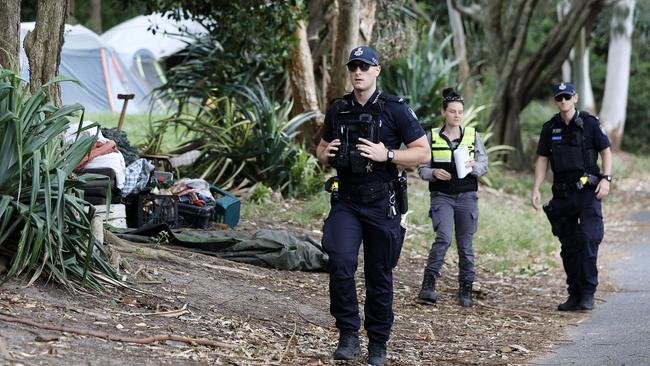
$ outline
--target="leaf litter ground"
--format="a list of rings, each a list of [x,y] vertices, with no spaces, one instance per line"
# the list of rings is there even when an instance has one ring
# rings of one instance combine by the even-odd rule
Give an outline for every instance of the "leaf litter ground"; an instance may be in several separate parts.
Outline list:
[[[287,272],[240,264],[172,247],[143,246],[173,255],[150,256],[139,250],[121,252],[121,259],[127,261],[132,289],[110,289],[105,293],[69,293],[57,286],[42,282],[27,288],[21,280],[13,281],[0,288],[0,316],[23,319],[37,323],[104,333],[103,337],[51,330],[0,320],[0,358],[3,364],[28,365],[80,364],[89,365],[191,365],[195,364],[244,365],[332,365],[331,355],[337,342],[337,333],[329,313],[328,280],[326,273]],[[528,360],[548,352],[554,344],[567,341],[565,329],[587,319],[588,313],[563,313],[556,311],[556,305],[564,300],[564,276],[561,268],[552,268],[543,275],[534,276],[493,273],[479,266],[474,294],[476,306],[467,310],[456,305],[456,266],[449,262],[439,283],[440,299],[435,306],[415,302],[427,249],[407,244],[394,274],[394,301],[395,319],[389,353],[390,365],[526,364]],[[649,227],[629,219],[629,214],[650,208],[650,182],[644,177],[631,177],[618,182],[614,199],[606,206],[606,238],[601,246],[600,266],[617,258],[621,248]],[[280,222],[268,217],[243,222],[239,230],[252,231],[258,228],[281,228],[302,234],[320,230],[320,221],[308,227]],[[172,340],[141,344],[113,341],[110,337],[142,338],[169,334],[194,339],[207,339],[223,346],[211,346]],[[524,205],[524,200],[486,189],[480,199]],[[599,303],[603,293],[617,290],[602,269]],[[361,309],[364,299],[362,268],[360,263],[357,286]]]

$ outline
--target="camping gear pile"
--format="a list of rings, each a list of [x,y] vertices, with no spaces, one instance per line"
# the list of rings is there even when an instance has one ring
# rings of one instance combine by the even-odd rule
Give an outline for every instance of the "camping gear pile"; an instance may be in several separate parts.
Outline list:
[[[97,136],[97,141],[86,158],[78,165],[76,170],[79,175],[92,174],[85,184],[79,187],[84,193],[84,198],[94,205],[112,205],[113,209],[102,208],[99,212],[107,215],[106,220],[121,227],[139,227],[149,224],[163,223],[173,228],[180,227],[209,228],[214,223],[219,223],[232,228],[239,222],[240,210],[240,200],[229,193],[200,179],[183,179],[175,180],[172,172],[157,170],[153,162],[144,157],[139,157],[136,151],[129,143],[125,135],[119,131],[112,131],[111,136],[119,136],[119,144],[107,138],[95,127],[90,128],[84,127],[78,132],[78,125],[70,125],[65,138],[71,143],[79,135]],[[189,160],[180,155],[174,162]],[[125,160],[125,154],[131,162],[127,167]],[[196,157],[195,151],[188,154]],[[92,122],[87,122],[82,126],[88,126]]]

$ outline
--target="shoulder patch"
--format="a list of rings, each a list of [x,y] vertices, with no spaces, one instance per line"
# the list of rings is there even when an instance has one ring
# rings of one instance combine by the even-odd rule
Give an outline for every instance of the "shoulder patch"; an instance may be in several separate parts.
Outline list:
[[[418,118],[414,111],[413,112],[412,108],[408,107],[408,110],[413,117],[414,118],[417,120]]]
[[[602,125],[602,124],[599,123],[598,125],[600,130],[603,134],[603,135],[607,136],[607,132],[606,131]]]

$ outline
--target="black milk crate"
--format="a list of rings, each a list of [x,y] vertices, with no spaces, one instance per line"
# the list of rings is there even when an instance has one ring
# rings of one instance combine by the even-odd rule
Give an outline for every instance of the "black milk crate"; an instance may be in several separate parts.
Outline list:
[[[173,195],[142,194],[138,196],[138,203],[137,207],[138,217],[137,223],[138,227],[148,224],[156,224],[165,223],[173,228],[178,226],[178,197]]]
[[[182,226],[188,226],[196,228],[206,228],[210,226],[210,220],[213,216],[214,206],[198,206],[190,204],[182,203],[178,203],[179,217],[179,224]]]

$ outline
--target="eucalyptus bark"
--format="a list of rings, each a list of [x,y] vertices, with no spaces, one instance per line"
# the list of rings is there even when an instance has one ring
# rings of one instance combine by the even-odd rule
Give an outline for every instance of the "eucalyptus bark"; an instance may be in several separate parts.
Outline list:
[[[607,71],[603,103],[600,115],[601,122],[608,134],[614,151],[620,149],[624,131],[630,72],[630,62],[632,47],[633,17],[635,0],[620,0],[615,4],[614,15],[611,22],[610,40],[608,54]]]
[[[366,45],[371,45],[373,37],[373,30],[376,22],[377,0],[361,0],[360,7],[359,43]]]
[[[338,15],[335,25],[333,44],[333,52],[331,70],[331,83],[327,94],[329,100],[342,95],[347,91],[351,89],[351,84],[348,75],[346,65],[349,54],[353,47],[357,46],[358,41],[360,18],[360,0],[337,0],[338,10]]]
[[[28,59],[30,70],[30,91],[33,93],[41,86],[45,84],[57,75],[61,58],[61,52],[64,40],[64,31],[68,0],[39,0],[35,25],[34,30],[27,33],[24,40],[24,48]],[[57,106],[61,106],[60,89],[57,83],[48,88],[48,96]]]
[[[0,3],[0,27],[3,31],[0,35],[0,65],[5,68],[18,72],[20,67],[19,55],[20,39],[20,0],[5,0]]]
[[[313,67],[313,63],[310,48],[308,43],[306,27],[304,21],[300,21],[296,30],[295,35],[298,40],[291,52],[288,64],[288,68],[293,98],[293,114],[297,114],[309,111],[319,111]],[[301,125],[299,139],[306,144],[308,150],[314,151],[320,139],[319,132],[324,119],[320,117],[306,122]]]
[[[467,51],[465,43],[465,34],[462,19],[458,11],[456,11],[452,4],[451,0],[447,0],[447,7],[450,20],[450,26],[452,30],[454,54],[459,61],[459,83],[463,85],[463,94],[466,99],[472,96],[472,88],[467,82],[469,75],[469,65],[467,57]]]
[[[513,146],[516,151],[505,159],[511,167],[520,169],[531,168],[524,154],[520,131],[520,113],[534,97],[534,92],[544,88],[549,89],[549,85],[556,71],[566,59],[573,45],[569,40],[576,40],[580,31],[590,19],[595,17],[601,10],[606,0],[574,0],[566,17],[556,23],[538,48],[533,50],[527,58],[523,53],[534,8],[538,5],[538,0],[519,0],[507,1],[491,0],[485,1],[483,7],[473,3],[469,6],[462,6],[458,0],[452,0],[454,7],[464,16],[478,23],[484,31],[490,64],[496,76],[492,102],[493,108],[490,114],[494,143]]]

